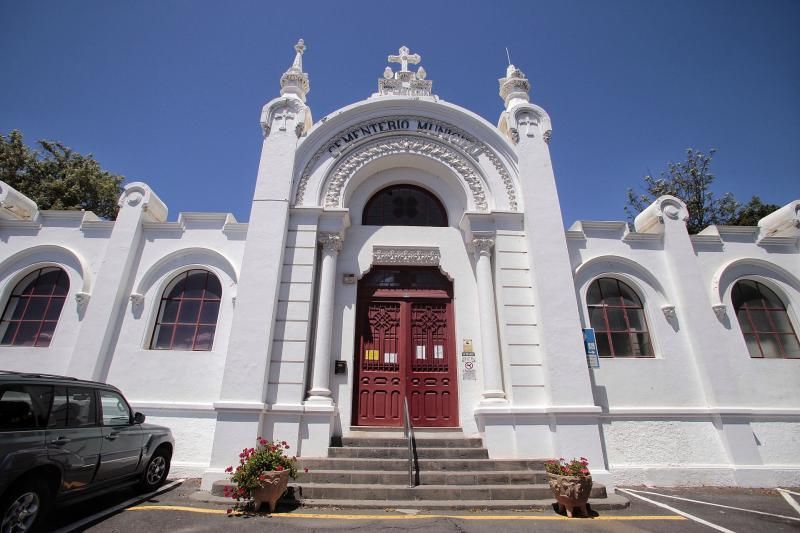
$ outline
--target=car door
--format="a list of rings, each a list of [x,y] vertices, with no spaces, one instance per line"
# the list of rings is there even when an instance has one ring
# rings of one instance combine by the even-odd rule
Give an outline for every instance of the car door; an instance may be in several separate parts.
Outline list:
[[[143,435],[140,424],[133,424],[133,418],[130,408],[124,398],[118,393],[113,391],[99,389],[98,394],[101,410],[102,436],[101,455],[100,464],[97,476],[97,481],[104,481],[127,476],[136,473],[142,454]]]
[[[95,391],[88,387],[58,385],[54,387],[53,398],[46,434],[47,449],[50,460],[60,465],[62,472],[62,491],[69,492],[84,489],[93,481],[99,463],[102,435],[97,419],[97,408]]]

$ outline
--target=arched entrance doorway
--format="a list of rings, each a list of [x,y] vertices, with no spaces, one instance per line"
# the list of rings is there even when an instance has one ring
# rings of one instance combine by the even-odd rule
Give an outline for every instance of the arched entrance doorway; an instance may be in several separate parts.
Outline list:
[[[355,362],[356,372],[354,403],[354,421],[357,426],[403,426],[403,401],[407,398],[412,424],[416,427],[458,427],[458,400],[452,293],[452,284],[437,268],[415,267],[375,267],[359,282],[358,295]]]

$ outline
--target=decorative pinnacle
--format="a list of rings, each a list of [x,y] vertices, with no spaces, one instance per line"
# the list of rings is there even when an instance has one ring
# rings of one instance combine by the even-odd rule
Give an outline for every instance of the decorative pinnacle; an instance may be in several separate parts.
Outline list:
[[[411,54],[409,48],[405,46],[401,46],[398,51],[398,55],[389,55],[387,60],[391,63],[400,63],[400,71],[393,72],[390,66],[386,67],[383,74],[383,79],[379,80],[379,95],[412,96],[431,96],[432,81],[426,80],[426,70],[421,67],[415,72],[408,69],[409,64],[419,64],[421,60],[420,54]]]
[[[295,96],[305,103],[306,95],[310,90],[310,86],[307,74],[303,72],[302,61],[302,56],[306,48],[303,39],[300,39],[294,47],[296,54],[293,64],[282,76],[280,82],[282,96]]]
[[[529,94],[530,88],[530,84],[523,72],[512,64],[509,64],[506,71],[506,77],[499,79],[500,95],[504,100],[507,110],[519,103],[530,101]]]

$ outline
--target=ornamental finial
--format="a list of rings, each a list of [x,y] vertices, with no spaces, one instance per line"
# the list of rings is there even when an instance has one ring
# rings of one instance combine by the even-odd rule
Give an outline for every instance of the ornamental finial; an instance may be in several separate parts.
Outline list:
[[[296,54],[293,64],[282,76],[280,82],[282,96],[295,96],[305,103],[306,95],[310,90],[310,86],[307,74],[303,72],[302,57],[306,48],[303,39],[300,39],[294,47]]]
[[[531,87],[529,82],[523,72],[512,64],[509,64],[506,72],[506,77],[499,79],[500,95],[503,99],[507,110],[519,103],[525,103],[530,102],[529,92]]]
[[[409,64],[415,65],[420,63],[422,57],[418,54],[411,54],[409,48],[401,45],[397,55],[389,55],[387,60],[391,63],[400,63],[400,71],[394,72],[389,65],[384,71],[383,78],[379,80],[379,95],[412,96],[431,96],[432,82],[425,79],[426,75],[425,69],[421,67],[415,72],[409,70]]]

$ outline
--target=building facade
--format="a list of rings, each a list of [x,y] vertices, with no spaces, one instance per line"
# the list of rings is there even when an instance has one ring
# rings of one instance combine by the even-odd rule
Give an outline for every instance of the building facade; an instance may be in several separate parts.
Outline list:
[[[497,125],[435,96],[417,55],[402,47],[371,97],[343,108],[314,123],[306,98],[310,83],[302,68],[303,42],[299,42],[294,62],[280,80],[280,96],[265,105],[261,117],[264,139],[249,222],[241,223],[228,213],[182,213],[169,222],[166,207],[146,183],[126,185],[116,221],[101,220],[90,212],[47,211],[0,182],[0,369],[60,374],[105,381],[120,387],[149,420],[172,427],[177,439],[174,472],[202,477],[204,487],[225,476],[224,470],[258,435],[287,441],[300,457],[324,457],[331,439],[365,427],[401,427],[404,408],[419,428],[459,428],[467,436],[481,436],[492,458],[589,457],[594,477],[607,484],[800,486],[800,201],[794,201],[751,227],[712,226],[694,236],[686,231],[687,208],[679,199],[662,196],[636,218],[633,231],[623,222],[578,221],[565,232],[548,145],[552,129],[546,111],[530,102],[528,79],[512,65],[499,83],[504,106]],[[583,328],[594,328],[600,366],[587,364]]]

